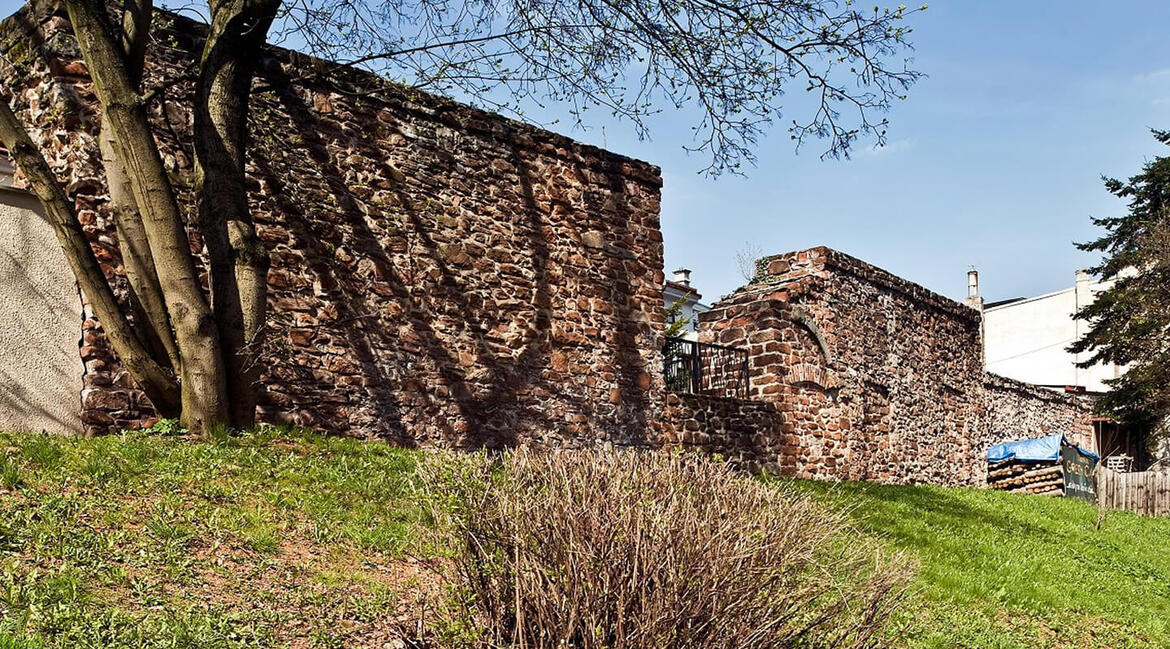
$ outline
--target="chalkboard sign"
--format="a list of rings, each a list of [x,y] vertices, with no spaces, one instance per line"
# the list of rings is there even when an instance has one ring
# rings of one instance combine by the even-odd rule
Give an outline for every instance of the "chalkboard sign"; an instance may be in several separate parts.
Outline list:
[[[1060,450],[1060,459],[1063,469],[1065,497],[1075,497],[1092,503],[1096,502],[1095,484],[1092,473],[1096,463],[1095,458],[1080,453],[1074,446],[1062,446]]]

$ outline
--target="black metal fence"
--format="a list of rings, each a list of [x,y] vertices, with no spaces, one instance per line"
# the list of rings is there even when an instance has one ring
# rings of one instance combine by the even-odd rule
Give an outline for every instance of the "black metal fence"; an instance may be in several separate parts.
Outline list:
[[[694,341],[676,337],[668,337],[664,348],[666,388],[671,391],[725,397],[746,398],[748,394],[748,357],[745,349]]]

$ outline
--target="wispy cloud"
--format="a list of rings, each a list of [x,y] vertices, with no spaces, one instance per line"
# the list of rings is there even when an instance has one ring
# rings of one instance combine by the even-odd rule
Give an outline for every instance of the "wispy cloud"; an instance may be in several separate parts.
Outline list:
[[[873,145],[862,150],[858,155],[869,157],[886,157],[904,151],[913,147],[916,142],[916,138],[904,138],[895,140],[888,141],[885,146]]]
[[[1136,76],[1136,80],[1141,83],[1157,83],[1170,82],[1170,67],[1167,67],[1139,74]]]

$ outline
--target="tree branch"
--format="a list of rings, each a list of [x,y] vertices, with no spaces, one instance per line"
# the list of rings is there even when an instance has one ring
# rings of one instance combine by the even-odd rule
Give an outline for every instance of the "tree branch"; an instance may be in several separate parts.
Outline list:
[[[224,363],[211,309],[203,292],[178,203],[153,136],[142,99],[126,66],[123,51],[113,38],[104,3],[100,0],[65,0],[65,5],[116,143],[118,156],[124,165],[139,210],[182,361],[179,371],[182,394],[182,424],[190,430],[203,432],[208,426],[227,424],[229,420]]]

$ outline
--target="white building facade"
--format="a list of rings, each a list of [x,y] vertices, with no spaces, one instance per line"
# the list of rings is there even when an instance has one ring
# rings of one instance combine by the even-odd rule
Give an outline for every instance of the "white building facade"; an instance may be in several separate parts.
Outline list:
[[[1088,333],[1088,322],[1074,318],[1077,312],[1097,299],[1098,295],[1112,286],[1113,281],[1099,281],[1083,270],[1076,272],[1073,286],[1047,294],[984,304],[979,295],[977,274],[973,269],[969,274],[967,305],[983,311],[984,364],[988,372],[1051,389],[1101,394],[1111,389],[1107,381],[1122,376],[1126,367],[1110,363],[1081,368],[1078,364],[1090,357],[1091,353],[1073,354],[1067,348]],[[1094,443],[1107,465],[1119,470],[1136,470],[1158,463],[1158,458],[1170,457],[1167,452],[1148,448],[1143,436],[1118,425],[1106,417],[1094,417]]]
[[[663,288],[664,308],[668,310],[668,325],[675,320],[682,320],[687,323],[681,336],[689,340],[697,340],[697,333],[698,315],[709,310],[710,306],[701,302],[702,297],[700,293],[691,286],[690,279],[691,270],[684,268],[674,270],[672,279],[666,281]],[[669,310],[672,306],[681,302],[678,314],[669,315]]]
[[[1103,392],[1109,389],[1107,380],[1119,377],[1125,369],[1114,364],[1099,364],[1085,369],[1077,366],[1091,354],[1072,354],[1067,348],[1085,335],[1089,324],[1074,317],[1075,313],[1094,301],[1097,295],[1111,286],[1113,281],[1096,281],[1087,271],[1077,271],[1074,286],[1039,296],[1009,300],[987,304],[983,309],[985,366],[990,372],[1025,382],[1058,389],[1073,387],[1090,392]],[[974,287],[974,298],[978,296],[977,282]]]

